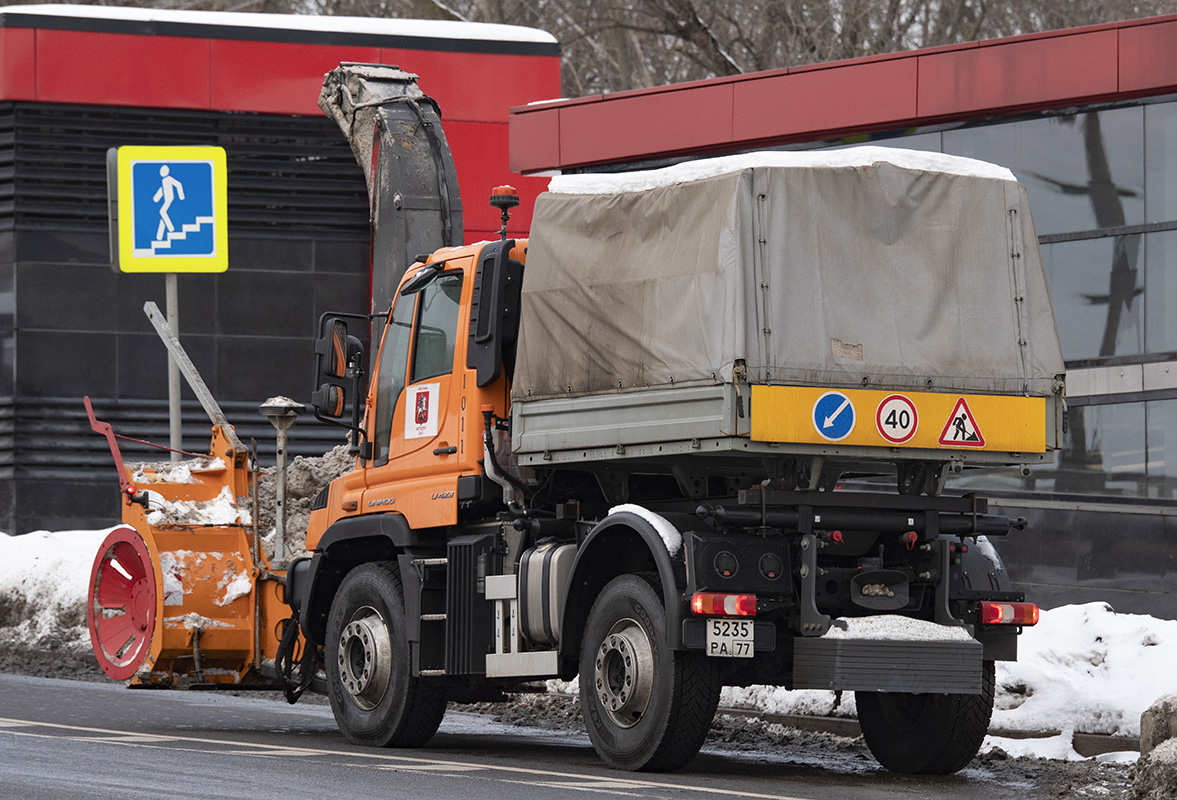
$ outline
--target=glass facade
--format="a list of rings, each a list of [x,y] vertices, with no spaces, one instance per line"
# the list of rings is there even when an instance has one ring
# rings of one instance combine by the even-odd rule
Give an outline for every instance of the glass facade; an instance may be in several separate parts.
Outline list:
[[[1160,102],[963,124],[876,140],[872,144],[938,151],[990,161],[1010,168],[1029,193],[1067,370],[1177,361],[1177,99],[1169,97]],[[1074,399],[1070,406],[1066,444],[1052,465],[1037,467],[1025,479],[1015,472],[966,474],[949,485],[962,489],[1112,498],[1175,499],[1177,482],[1177,380],[1168,388]]]

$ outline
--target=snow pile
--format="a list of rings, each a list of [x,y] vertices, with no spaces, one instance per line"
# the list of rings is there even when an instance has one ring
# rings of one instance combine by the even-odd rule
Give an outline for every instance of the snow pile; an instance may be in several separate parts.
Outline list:
[[[731,173],[754,167],[819,168],[862,168],[885,163],[912,170],[945,173],[970,177],[1015,181],[1013,173],[1006,168],[975,159],[939,153],[873,146],[864,146],[837,150],[783,152],[779,151],[761,151],[736,155],[694,160],[655,170],[618,173],[589,173],[556,176],[550,181],[548,189],[552,193],[571,194],[610,194],[642,191]]]
[[[36,532],[16,537],[0,533],[0,642],[50,648],[59,644],[76,645],[78,649],[89,648],[85,601],[91,568],[99,547],[112,528],[95,531]]]
[[[250,516],[248,510],[238,508],[237,503],[229,487],[225,485],[215,499],[204,501],[168,501],[155,492],[150,494],[149,507],[146,517],[148,522],[153,526],[182,525],[230,525],[240,523],[244,525],[250,525]]]
[[[1172,800],[1177,794],[1177,738],[1170,738],[1141,758],[1137,764],[1134,790],[1137,800]]]
[[[1013,730],[1061,730],[1071,725],[1080,732],[1139,737],[1141,714],[1159,697],[1173,691],[1177,676],[1177,621],[1160,620],[1144,615],[1118,614],[1106,603],[1089,603],[1043,611],[1039,625],[1025,629],[1019,643],[1019,661],[997,663],[998,692],[992,727]]]
[[[1143,615],[1117,614],[1105,603],[1089,603],[1043,611],[1038,626],[1025,629],[1019,643],[1019,661],[997,663],[997,692],[992,729],[1016,731],[1059,731],[1063,734],[1046,739],[1009,739],[989,736],[985,749],[999,747],[1012,756],[1028,754],[1049,758],[1080,758],[1070,745],[1073,731],[1137,737],[1140,733],[1140,716],[1157,698],[1173,690],[1177,660],[1177,622]],[[721,697],[721,706],[755,709],[768,713],[854,717],[856,712],[851,692],[838,699],[833,692],[813,690],[788,691],[774,686],[726,687]]]
[[[128,466],[131,471],[131,482],[137,486],[149,485],[155,483],[192,484],[196,482],[194,472],[216,471],[226,469],[223,460],[219,458],[212,459],[202,457],[195,459],[173,462],[136,463]]]
[[[296,457],[288,464],[286,484],[287,492],[286,515],[286,541],[296,553],[302,549],[308,525],[311,505],[316,495],[333,480],[354,468],[357,456],[349,452],[349,446],[343,443],[322,456],[314,458]],[[275,515],[277,478],[275,466],[262,471],[259,481],[258,495],[259,499],[258,525],[263,534],[263,544],[268,555],[272,555],[274,534],[276,529]]]

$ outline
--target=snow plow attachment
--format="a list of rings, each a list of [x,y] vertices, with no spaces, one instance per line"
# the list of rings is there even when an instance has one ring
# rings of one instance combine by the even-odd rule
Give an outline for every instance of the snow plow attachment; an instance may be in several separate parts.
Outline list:
[[[257,580],[269,571],[246,510],[238,508],[238,498],[249,498],[249,473],[244,453],[236,453],[220,429],[215,427],[210,457],[145,467],[133,474],[120,465],[126,477],[124,525],[111,532],[100,548],[91,571],[88,602],[88,620],[94,653],[106,675],[136,685],[170,686],[183,679],[207,683],[243,683],[261,666],[261,652],[276,650],[280,620],[270,620],[267,609],[281,617],[283,607],[277,582]],[[269,636],[260,628],[268,620]]]
[[[137,686],[172,686],[182,681],[209,684],[236,684],[268,681],[261,674],[263,653],[276,654],[290,609],[283,602],[281,576],[271,572],[249,504],[253,472],[248,453],[154,303],[146,303],[145,310],[213,423],[209,454],[182,461],[144,465],[133,470],[124,465],[112,426],[96,419],[89,397],[84,400],[92,429],[106,437],[119,477],[124,524],[114,529],[100,547],[91,571],[87,608],[92,647],[101,668],[109,677]]]

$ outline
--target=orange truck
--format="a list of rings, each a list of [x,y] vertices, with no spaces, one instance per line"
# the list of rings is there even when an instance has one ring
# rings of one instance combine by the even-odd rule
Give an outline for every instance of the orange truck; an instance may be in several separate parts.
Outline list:
[[[1016,659],[1018,634],[1039,612],[1011,587],[992,540],[1025,529],[1025,521],[989,513],[985,499],[961,490],[979,469],[1017,477],[1052,459],[1066,425],[1062,360],[1025,191],[1006,169],[937,154],[866,148],[828,153],[770,153],[694,162],[639,174],[563,176],[537,202],[530,239],[505,237],[513,190],[500,186],[491,197],[504,219],[502,240],[439,248],[411,260],[373,314],[328,314],[321,319],[312,407],[317,417],[348,429],[356,464],[316,496],[304,539],[258,529],[252,462],[213,403],[214,435],[208,459],[132,473],[120,467],[126,512],[94,564],[90,609],[94,649],[106,673],[135,685],[276,683],[293,701],[306,689],[327,693],[340,730],[353,742],[374,746],[420,746],[436,732],[449,702],[493,701],[545,679],[579,679],[579,697],[591,742],[606,764],[626,770],[672,770],[687,764],[703,742],[725,684],[854,691],[865,741],[883,766],[900,772],[945,773],[961,769],[979,750],[993,707],[995,661]],[[376,244],[388,242],[377,207],[395,197],[377,152],[394,132],[377,103],[347,102],[377,118],[342,117],[372,190]],[[344,65],[352,99],[380,70]],[[429,205],[436,236],[453,218]],[[374,262],[393,263],[399,256],[376,247]],[[370,335],[375,356],[369,365],[360,341]],[[275,417],[296,412],[278,402]]]

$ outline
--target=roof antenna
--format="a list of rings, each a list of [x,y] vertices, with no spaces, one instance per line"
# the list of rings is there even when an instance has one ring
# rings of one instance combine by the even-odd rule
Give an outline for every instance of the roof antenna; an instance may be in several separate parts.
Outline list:
[[[509,185],[504,185],[493,188],[489,203],[493,206],[501,210],[502,225],[500,233],[502,242],[507,239],[507,224],[510,218],[510,210],[519,205],[520,201],[515,188]]]

